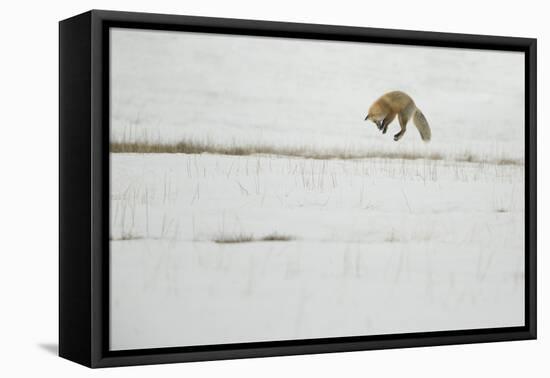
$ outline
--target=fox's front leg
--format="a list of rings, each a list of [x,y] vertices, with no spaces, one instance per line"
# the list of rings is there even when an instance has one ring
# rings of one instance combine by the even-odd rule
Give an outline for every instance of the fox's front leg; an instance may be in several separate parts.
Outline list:
[[[406,131],[406,127],[408,122],[408,119],[402,115],[400,113],[399,117],[399,121],[401,129],[398,133],[394,135],[394,139],[395,141],[399,141],[402,137]]]
[[[396,113],[391,113],[387,115],[382,122],[380,130],[381,130],[383,134],[385,134],[390,123],[395,119],[396,115]]]

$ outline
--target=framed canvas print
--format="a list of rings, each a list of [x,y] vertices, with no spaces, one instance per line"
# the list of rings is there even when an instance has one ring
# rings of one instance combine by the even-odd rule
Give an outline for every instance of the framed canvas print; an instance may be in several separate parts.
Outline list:
[[[536,40],[532,39],[102,11],[92,11],[60,22],[60,356],[91,367],[144,364],[529,339],[536,338]]]

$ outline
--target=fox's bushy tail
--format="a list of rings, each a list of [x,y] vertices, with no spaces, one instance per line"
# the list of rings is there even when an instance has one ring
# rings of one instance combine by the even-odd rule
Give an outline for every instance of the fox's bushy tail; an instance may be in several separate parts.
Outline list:
[[[421,109],[416,108],[413,118],[413,121],[419,132],[423,141],[428,142],[431,140],[431,130],[427,120],[423,114],[420,110]]]

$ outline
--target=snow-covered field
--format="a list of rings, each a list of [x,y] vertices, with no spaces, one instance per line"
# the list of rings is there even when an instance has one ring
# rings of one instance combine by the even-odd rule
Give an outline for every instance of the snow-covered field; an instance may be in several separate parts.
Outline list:
[[[394,46],[120,30],[112,33],[111,90],[111,140],[173,143],[186,139],[219,144],[306,147],[310,150],[376,151],[380,158],[324,160],[272,155],[161,154],[111,153],[111,306],[110,343],[113,350],[444,330],[522,326],[524,321],[524,178],[523,55],[514,53]],[[412,123],[398,144],[363,120],[371,102],[390,89],[401,89],[411,94],[430,122],[433,138],[430,144],[422,143]],[[439,159],[387,159],[397,154],[423,156],[439,155]],[[389,135],[397,132],[396,122],[390,126]]]
[[[524,219],[523,166],[395,160],[322,161],[265,156],[245,157],[167,154],[149,155],[116,154],[112,155],[111,348],[118,349],[257,341],[523,325],[523,229]],[[262,241],[242,243],[218,243],[214,241],[246,236],[259,239],[272,234],[289,236],[291,241]]]

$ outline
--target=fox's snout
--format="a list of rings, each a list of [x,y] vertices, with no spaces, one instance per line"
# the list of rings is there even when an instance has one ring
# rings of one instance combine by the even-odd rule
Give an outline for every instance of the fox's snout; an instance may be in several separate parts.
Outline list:
[[[381,129],[383,125],[383,120],[380,120],[372,119],[372,117],[370,117],[371,119],[370,120],[379,128],[377,129]],[[369,116],[369,114],[365,117],[365,121],[368,121],[369,119],[370,114]]]

